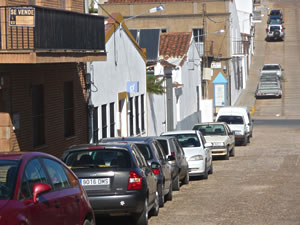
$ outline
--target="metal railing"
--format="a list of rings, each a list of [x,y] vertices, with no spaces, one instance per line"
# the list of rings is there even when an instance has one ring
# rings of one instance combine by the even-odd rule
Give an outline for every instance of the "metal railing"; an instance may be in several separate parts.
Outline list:
[[[17,50],[48,50],[53,51],[57,50],[84,51],[105,51],[105,32],[104,17],[63,10],[54,9],[35,6],[5,6],[0,8],[0,51]]]
[[[235,55],[247,55],[249,52],[249,41],[241,40],[243,41],[233,41],[233,50],[232,54]]]

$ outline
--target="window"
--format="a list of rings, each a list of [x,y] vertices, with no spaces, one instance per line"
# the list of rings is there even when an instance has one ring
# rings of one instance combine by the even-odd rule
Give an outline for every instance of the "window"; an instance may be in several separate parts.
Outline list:
[[[102,115],[102,138],[106,138],[107,136],[107,116],[106,107],[107,109],[106,105],[102,105],[101,109]]]
[[[129,127],[130,131],[130,136],[133,136],[134,135],[133,126],[133,98],[131,98],[133,97],[129,98],[129,123],[130,129]]]
[[[145,111],[144,106],[145,108],[144,103],[144,95],[145,94],[141,95],[141,130],[144,131],[145,131]]]
[[[98,107],[94,107],[93,110],[93,141],[96,142],[99,140],[98,134],[99,130],[98,123]]]
[[[50,183],[47,178],[46,174],[43,169],[38,159],[33,159],[28,163],[26,167],[22,178],[22,182],[21,187],[19,199],[22,200],[27,199],[32,197],[32,188],[35,183],[45,183],[50,185]]]
[[[115,135],[115,122],[114,118],[115,120],[114,115],[114,103],[110,103],[110,137],[114,137]]]
[[[195,43],[196,42],[203,42],[203,35],[204,37],[203,33],[203,29],[201,28],[195,28],[197,29],[193,29],[193,34]]]
[[[64,82],[64,136],[67,137],[74,136],[75,132],[74,131],[74,112],[73,93],[73,82],[71,81],[66,81],[68,82]]]
[[[46,167],[50,178],[54,188],[54,190],[58,190],[60,189],[67,188],[71,187],[71,184],[69,182],[69,180],[62,165],[55,161],[50,159],[43,158],[43,161]]]
[[[135,98],[135,112],[136,128],[136,134],[139,134],[140,133],[139,122],[139,98],[137,95]]]
[[[44,90],[43,85],[34,85],[32,88],[32,111],[33,131],[33,146],[36,147],[45,144],[45,134],[44,115]]]

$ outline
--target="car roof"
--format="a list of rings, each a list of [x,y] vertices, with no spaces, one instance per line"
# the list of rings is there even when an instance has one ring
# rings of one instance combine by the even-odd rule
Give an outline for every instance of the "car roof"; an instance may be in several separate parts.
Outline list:
[[[197,133],[197,130],[175,130],[177,131],[172,131],[164,132],[160,135],[170,135],[185,134],[192,134]]]
[[[264,66],[270,66],[279,65],[280,67],[280,64],[264,64]]]
[[[193,126],[204,125],[216,125],[214,124],[218,125],[216,124],[222,124],[223,125],[227,123],[224,122],[205,122],[201,123],[198,123]]]
[[[36,156],[45,156],[53,158],[57,158],[53,156],[46,153],[38,152],[1,152],[0,155],[0,160],[19,160],[25,158],[30,158]]]
[[[82,150],[90,148],[91,149],[99,147],[117,147],[129,149],[129,147],[134,143],[123,142],[119,142],[115,141],[117,142],[98,143],[87,144],[75,145],[74,145],[68,148],[65,152],[72,151],[82,151]]]

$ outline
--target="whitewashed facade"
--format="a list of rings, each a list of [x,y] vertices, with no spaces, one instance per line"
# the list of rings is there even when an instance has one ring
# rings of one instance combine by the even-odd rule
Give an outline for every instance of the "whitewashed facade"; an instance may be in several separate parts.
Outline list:
[[[147,103],[146,92],[146,60],[145,55],[133,38],[124,23],[121,24],[115,23],[116,29],[115,31],[106,28],[106,41],[107,61],[101,62],[94,62],[90,64],[89,68],[91,75],[91,100],[90,104],[94,106],[93,115],[90,115],[91,119],[90,123],[92,132],[90,132],[95,138],[90,137],[91,141],[105,137],[124,136],[134,136],[146,134],[147,128],[147,116],[146,107]],[[105,26],[112,26],[109,23]],[[122,21],[122,17],[119,21]]]

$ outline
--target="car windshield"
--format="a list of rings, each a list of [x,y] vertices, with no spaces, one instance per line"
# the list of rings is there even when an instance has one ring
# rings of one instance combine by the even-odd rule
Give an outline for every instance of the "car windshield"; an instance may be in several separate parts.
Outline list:
[[[243,120],[242,116],[235,116],[231,115],[229,116],[221,116],[218,118],[218,122],[226,122],[228,124],[242,124],[244,123]]]
[[[129,152],[123,149],[113,148],[107,148],[103,149],[90,149],[79,151],[70,152],[64,161],[71,168],[92,168],[99,167],[97,168],[106,167],[127,168],[131,168],[131,162]]]
[[[146,160],[150,160],[154,158],[153,157],[152,151],[147,143],[136,143],[137,146],[142,154]]]
[[[175,136],[181,145],[181,146],[185,148],[196,147],[200,147],[201,145],[197,135],[195,134],[175,134],[171,136]]]
[[[17,167],[19,161],[15,160],[0,160],[0,200],[11,200],[13,197],[17,175],[18,170]]]
[[[209,125],[197,125],[192,129],[197,130],[199,130],[204,136],[219,135],[225,135],[224,125],[220,124],[213,124]]]
[[[264,65],[263,70],[280,70],[280,69],[279,65]]]

